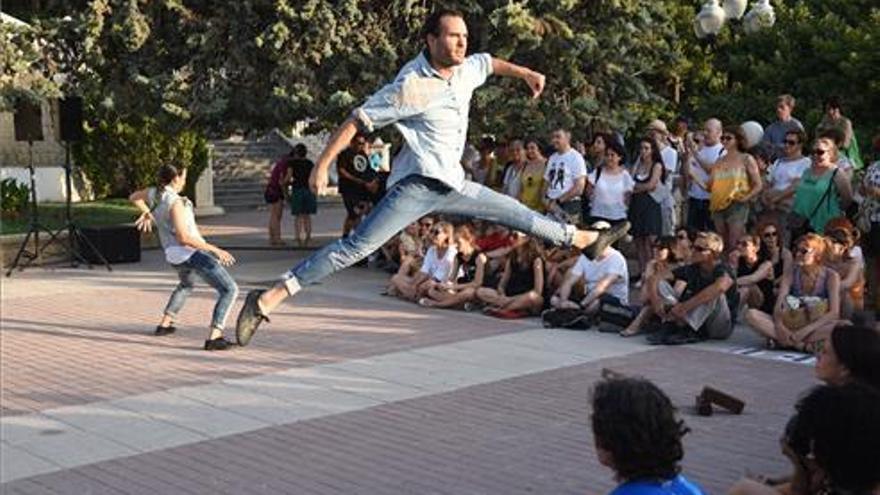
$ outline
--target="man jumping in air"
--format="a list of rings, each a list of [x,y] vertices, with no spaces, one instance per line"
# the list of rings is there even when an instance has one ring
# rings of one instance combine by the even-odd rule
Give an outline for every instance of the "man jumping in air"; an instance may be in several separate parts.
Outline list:
[[[393,123],[404,138],[405,144],[395,159],[386,195],[350,235],[326,246],[295,266],[271,290],[250,290],[238,318],[236,332],[239,345],[247,345],[257,328],[282,301],[309,285],[366,257],[410,223],[431,212],[479,217],[546,240],[557,245],[575,245],[590,259],[627,233],[630,224],[624,223],[603,231],[584,230],[552,220],[530,209],[512,198],[465,179],[460,162],[466,140],[470,102],[473,92],[492,74],[523,79],[536,99],[544,90],[545,76],[537,72],[482,53],[466,57],[468,33],[463,14],[453,10],[440,10],[428,16],[423,31],[426,48],[401,69],[396,78],[373,95],[334,132],[311,174],[310,187],[319,195],[328,183],[328,168],[337,155],[348,145],[359,130],[369,133]]]

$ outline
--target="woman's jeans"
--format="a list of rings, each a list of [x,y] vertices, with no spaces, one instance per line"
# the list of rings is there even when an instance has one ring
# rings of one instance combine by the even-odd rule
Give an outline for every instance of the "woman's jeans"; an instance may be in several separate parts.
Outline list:
[[[174,290],[171,295],[165,309],[165,314],[174,317],[182,308],[193,289],[195,274],[200,277],[218,292],[218,298],[213,311],[211,328],[223,329],[232,305],[238,294],[238,286],[226,269],[219,262],[215,257],[206,252],[198,250],[188,260],[180,264],[172,265],[178,273],[180,282]]]
[[[301,262],[283,276],[283,281],[291,296],[303,286],[315,283],[329,275],[355,263],[376,250],[409,224],[432,212],[481,218],[544,239],[557,245],[570,245],[576,228],[553,220],[530,209],[515,199],[470,181],[466,181],[461,191],[455,190],[438,180],[418,175],[412,175],[397,182],[350,235],[326,246]]]

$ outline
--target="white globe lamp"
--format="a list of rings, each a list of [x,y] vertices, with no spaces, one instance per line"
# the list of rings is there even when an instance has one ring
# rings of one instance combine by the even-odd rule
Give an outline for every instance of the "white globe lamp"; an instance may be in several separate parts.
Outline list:
[[[707,0],[695,18],[700,25],[700,29],[708,36],[714,36],[719,33],[724,24],[726,14],[719,4],[719,0]]]
[[[737,20],[743,17],[746,10],[747,4],[747,0],[724,0],[722,6],[723,10],[725,11],[725,15],[727,19],[733,19]]]

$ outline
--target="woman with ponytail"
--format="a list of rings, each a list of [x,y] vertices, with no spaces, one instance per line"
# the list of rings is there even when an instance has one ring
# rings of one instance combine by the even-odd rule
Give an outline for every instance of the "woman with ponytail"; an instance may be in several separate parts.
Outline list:
[[[170,297],[160,322],[154,331],[157,336],[168,335],[175,332],[174,321],[193,288],[196,274],[218,291],[218,299],[213,311],[209,337],[204,344],[204,349],[210,351],[226,349],[232,344],[223,337],[223,329],[232,305],[238,294],[238,286],[224,267],[232,265],[236,260],[230,253],[204,240],[195,222],[192,201],[179,195],[186,182],[186,169],[180,169],[172,165],[164,165],[159,168],[157,186],[134,192],[129,198],[142,213],[135,223],[140,231],[149,232],[155,222],[166,260],[176,271],[180,281]]]

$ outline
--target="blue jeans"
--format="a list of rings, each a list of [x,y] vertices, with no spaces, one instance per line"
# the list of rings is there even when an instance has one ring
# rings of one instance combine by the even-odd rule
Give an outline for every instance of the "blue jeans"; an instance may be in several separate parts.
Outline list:
[[[182,308],[193,289],[195,274],[200,277],[218,292],[218,298],[213,311],[211,327],[222,330],[224,326],[232,305],[238,294],[238,286],[226,269],[219,262],[215,257],[205,251],[196,251],[188,260],[181,264],[173,265],[178,274],[180,281],[172,293],[167,304],[164,313],[174,318]]]
[[[291,296],[303,286],[315,283],[329,275],[357,262],[376,250],[409,224],[432,212],[481,218],[546,240],[558,245],[570,245],[576,227],[552,220],[530,209],[515,199],[492,190],[474,182],[467,181],[461,191],[457,191],[438,180],[418,175],[411,175],[394,184],[384,197],[350,235],[326,246],[298,264],[283,276],[283,281]]]

